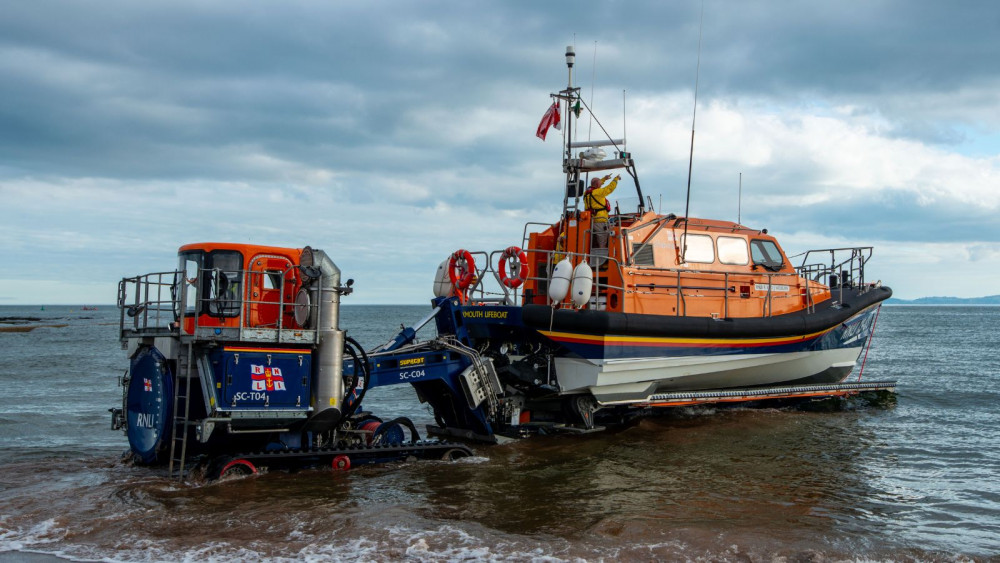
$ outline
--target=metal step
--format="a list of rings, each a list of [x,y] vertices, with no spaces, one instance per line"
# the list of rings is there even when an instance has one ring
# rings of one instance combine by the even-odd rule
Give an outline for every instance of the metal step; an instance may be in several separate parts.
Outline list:
[[[653,394],[642,400],[601,402],[601,406],[620,405],[659,407],[668,407],[727,402],[734,402],[792,398],[829,397],[853,395],[865,391],[895,391],[896,380],[877,381],[831,384],[819,384],[708,390],[662,393]]]

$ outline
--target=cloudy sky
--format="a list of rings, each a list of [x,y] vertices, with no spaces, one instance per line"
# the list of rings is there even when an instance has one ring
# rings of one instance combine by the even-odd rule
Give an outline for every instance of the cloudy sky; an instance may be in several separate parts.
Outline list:
[[[698,46],[700,1],[506,2],[96,1],[0,0],[0,304],[112,303],[121,276],[173,269],[178,245],[207,240],[324,248],[356,284],[350,303],[425,303],[437,264],[457,247],[490,251],[520,242],[525,222],[557,220],[563,182],[558,134],[543,142],[533,135],[552,93],[565,86],[564,46],[577,45],[576,81],[613,137],[626,132],[644,190],[663,211],[683,213]],[[743,175],[742,223],[775,233],[789,254],[813,248],[875,246],[867,277],[892,285],[898,298],[1000,294],[1000,3],[931,1],[752,2],[705,0],[691,215],[736,220],[739,173]]]

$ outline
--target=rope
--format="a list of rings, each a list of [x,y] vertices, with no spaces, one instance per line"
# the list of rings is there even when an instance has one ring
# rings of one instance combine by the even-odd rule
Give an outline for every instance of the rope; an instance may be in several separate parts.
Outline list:
[[[881,304],[876,311],[876,315],[873,324],[871,333],[869,337],[866,349],[864,358],[859,373],[858,381],[860,381],[863,374],[863,372],[872,341],[874,337],[875,329],[880,311]]]

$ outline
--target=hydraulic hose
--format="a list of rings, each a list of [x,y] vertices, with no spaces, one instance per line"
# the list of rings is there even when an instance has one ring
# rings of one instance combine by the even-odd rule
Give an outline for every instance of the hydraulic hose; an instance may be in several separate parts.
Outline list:
[[[370,385],[369,375],[370,371],[369,366],[369,358],[361,345],[354,339],[350,337],[345,337],[345,350],[351,355],[354,365],[354,380],[350,389],[346,391],[344,398],[344,419],[352,416],[361,404]],[[358,377],[359,364],[360,364],[361,374],[365,382],[356,400],[350,402],[350,398],[362,378]]]
[[[398,418],[382,423],[372,435],[372,443],[376,443],[377,439],[396,424],[400,424],[407,427],[411,434],[411,444],[415,443],[421,439],[412,421],[406,417],[398,417]]]

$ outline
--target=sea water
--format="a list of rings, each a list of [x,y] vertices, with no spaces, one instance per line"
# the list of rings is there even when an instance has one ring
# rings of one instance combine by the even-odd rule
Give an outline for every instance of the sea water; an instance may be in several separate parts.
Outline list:
[[[130,466],[119,460],[128,443],[121,431],[111,431],[108,409],[122,404],[117,381],[128,365],[117,338],[118,311],[110,306],[88,312],[72,307],[0,307],[0,317],[29,316],[59,327],[0,333],[0,553],[0,562],[39,553],[68,559],[230,561],[265,558],[275,560],[769,560],[873,559],[956,560],[1000,557],[1000,365],[994,356],[1000,347],[1000,308],[883,306],[862,379],[898,379],[895,401],[849,400],[832,409],[681,409],[616,431],[590,435],[538,437],[502,446],[475,446],[476,456],[455,462],[419,462],[335,471],[280,472],[214,483],[180,484],[167,478],[164,470]],[[425,317],[429,307],[347,306],[342,310],[342,326],[368,349],[389,339],[400,327]],[[365,406],[384,417],[408,416],[421,426],[434,420],[407,385],[372,390]]]

